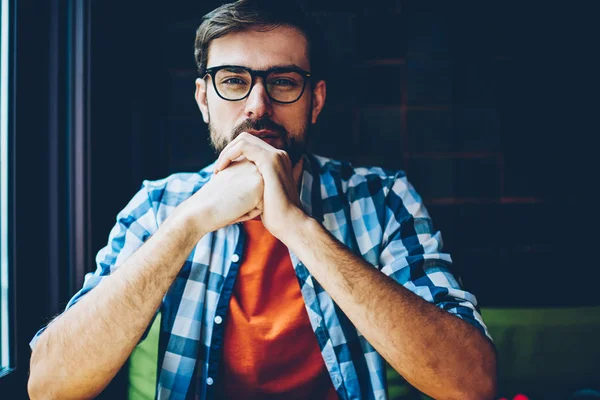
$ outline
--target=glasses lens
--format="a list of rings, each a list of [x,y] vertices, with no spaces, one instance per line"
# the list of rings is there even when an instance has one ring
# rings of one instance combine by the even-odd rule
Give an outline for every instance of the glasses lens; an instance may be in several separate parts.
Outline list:
[[[277,101],[284,102],[292,102],[297,100],[302,92],[304,85],[304,76],[297,72],[291,71],[272,71],[267,77],[267,89],[271,97]]]
[[[217,90],[221,96],[229,100],[238,100],[246,96],[250,89],[252,83],[252,79],[249,72],[240,68],[225,68],[218,71],[215,75],[215,82]]]

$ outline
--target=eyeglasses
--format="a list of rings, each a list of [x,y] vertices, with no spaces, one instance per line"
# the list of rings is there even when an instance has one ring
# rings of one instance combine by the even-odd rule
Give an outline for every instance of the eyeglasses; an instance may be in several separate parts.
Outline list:
[[[311,73],[295,67],[277,67],[266,70],[254,70],[242,66],[224,65],[215,67],[207,68],[203,79],[210,74],[216,92],[222,99],[230,101],[237,101],[242,100],[248,97],[256,81],[256,77],[262,77],[268,97],[275,102],[287,104],[296,102],[302,95],[305,89],[307,80],[311,77]]]

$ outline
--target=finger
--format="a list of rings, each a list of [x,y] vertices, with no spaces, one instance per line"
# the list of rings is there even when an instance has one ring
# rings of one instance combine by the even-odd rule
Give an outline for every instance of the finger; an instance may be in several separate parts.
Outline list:
[[[229,157],[231,148],[238,146],[240,142],[246,142],[252,145],[254,145],[265,150],[269,150],[269,148],[273,148],[270,145],[259,138],[246,132],[243,132],[239,135],[222,150],[218,157],[215,167],[220,171],[224,169],[230,162],[234,160]]]
[[[252,140],[255,139],[259,139],[246,132],[243,132],[236,137],[236,138],[226,145],[220,153],[218,157],[218,159],[232,147],[236,146],[240,141],[248,140],[251,143],[257,143]]]
[[[218,158],[213,168],[213,176],[217,174],[225,168],[218,168],[217,165]],[[241,156],[233,160],[231,161],[233,162],[239,162],[244,160],[246,158],[243,156]]]
[[[255,208],[241,217],[239,218],[235,221],[232,223],[244,222],[253,219],[262,214],[263,210],[258,208]]]
[[[216,174],[224,169],[225,168],[219,167],[221,165],[220,161],[224,152],[233,146],[235,146],[239,141],[241,136],[242,136],[246,133],[244,132],[243,132],[239,135],[233,140],[227,144],[219,154],[216,161],[215,161],[213,169],[213,173]]]
[[[235,145],[238,141],[246,140],[252,143],[261,144],[267,144],[263,140],[247,132],[242,132],[232,141],[226,146],[225,146],[224,150]]]
[[[216,163],[216,167],[219,171],[225,169],[231,162],[239,157],[244,157],[258,166],[263,163],[263,160],[265,156],[266,149],[256,143],[251,143],[245,140],[239,140],[236,144],[229,148],[222,151]]]
[[[233,146],[229,146],[224,149],[220,154],[215,164],[215,168],[217,171],[221,171],[225,169],[229,165],[233,162],[233,160],[246,158],[244,154],[243,155],[244,150],[240,148],[242,142],[238,141]]]

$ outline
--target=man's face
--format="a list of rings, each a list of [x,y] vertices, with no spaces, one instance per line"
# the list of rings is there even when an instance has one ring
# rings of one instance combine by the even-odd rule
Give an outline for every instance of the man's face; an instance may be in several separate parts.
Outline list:
[[[325,98],[325,83],[307,81],[304,92],[298,101],[288,104],[277,103],[268,97],[264,81],[260,78],[255,78],[255,84],[247,98],[237,101],[227,101],[218,96],[213,85],[212,77],[208,76],[205,80],[200,79],[196,80],[196,98],[204,119],[209,125],[211,141],[218,153],[229,143],[242,132],[248,132],[258,137],[275,147],[287,151],[294,165],[299,160],[306,147],[309,125],[315,123]],[[310,71],[306,39],[297,29],[289,27],[280,27],[272,30],[261,32],[250,30],[232,33],[212,41],[209,47],[207,67],[215,67],[223,65],[243,66],[254,70],[265,70],[278,66],[294,66],[306,71]]]

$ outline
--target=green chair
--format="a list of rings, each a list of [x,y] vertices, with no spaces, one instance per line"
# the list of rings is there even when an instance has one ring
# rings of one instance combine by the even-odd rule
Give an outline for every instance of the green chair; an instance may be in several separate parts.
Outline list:
[[[145,339],[134,349],[129,359],[128,382],[128,400],[150,400],[154,399],[156,383],[158,348],[161,315],[159,312]]]
[[[499,395],[510,398],[517,393],[524,393],[529,395],[531,399],[565,399],[576,390],[586,388],[600,389],[600,307],[571,307],[567,308],[483,308],[482,314],[498,350],[498,371]],[[160,318],[159,314],[150,330],[147,338],[136,347],[129,360],[129,383],[128,394],[130,400],[142,400],[153,399],[156,385],[156,367]],[[431,399],[416,390],[389,366],[387,372],[389,398],[393,400],[420,400]]]
[[[484,308],[482,314],[498,350],[498,372],[499,394],[509,398],[517,393],[526,393],[532,399],[569,399],[572,393],[579,389],[588,388],[600,389],[600,307],[532,308]]]

